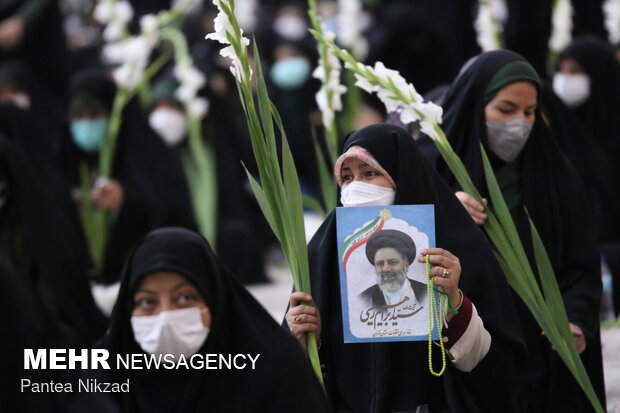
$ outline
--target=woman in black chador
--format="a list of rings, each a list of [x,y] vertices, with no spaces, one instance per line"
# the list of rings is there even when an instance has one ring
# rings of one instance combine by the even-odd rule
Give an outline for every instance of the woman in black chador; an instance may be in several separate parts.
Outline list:
[[[61,159],[69,185],[75,189],[74,193],[78,206],[88,196],[95,207],[109,212],[110,221],[105,252],[98,273],[93,275],[106,284],[118,281],[123,262],[132,245],[149,231],[159,227],[176,225],[194,228],[194,223],[189,194],[179,159],[150,129],[136,101],[132,100],[123,111],[120,130],[117,139],[111,176],[104,180],[100,179],[99,151],[105,141],[116,90],[114,83],[103,72],[96,69],[88,69],[75,75],[71,82],[69,115],[70,121],[70,137],[63,142]],[[84,186],[85,180],[89,193],[81,193],[79,188]]]
[[[431,271],[437,285],[443,288],[458,314],[449,314],[443,333],[450,358],[445,373],[439,378],[429,373],[428,346],[426,341],[376,343],[344,343],[340,293],[335,211],[329,215],[309,244],[309,257],[311,269],[312,297],[296,291],[291,297],[291,307],[286,316],[287,325],[304,346],[304,331],[316,331],[321,340],[320,355],[324,370],[327,394],[335,411],[360,413],[413,412],[465,412],[514,411],[516,391],[523,382],[526,354],[518,319],[507,284],[483,234],[471,220],[450,189],[422,156],[415,142],[405,130],[393,125],[377,124],[354,131],[346,140],[341,157],[336,161],[335,176],[340,187],[339,194],[342,206],[434,204],[437,248],[418,251],[416,257],[406,257],[424,262],[423,254],[430,254],[430,263],[437,264]],[[435,347],[432,360],[434,370],[439,372],[441,364],[439,347]],[[313,299],[316,307],[298,304]],[[380,248],[375,256],[375,265],[380,252],[392,248]]]
[[[89,346],[105,332],[106,325],[104,317],[96,307],[88,285],[87,271],[90,263],[73,205],[58,173],[51,167],[50,154],[39,145],[43,137],[30,127],[33,119],[27,113],[10,103],[2,102],[0,106],[0,258],[7,260],[23,278],[28,280],[43,303],[50,317],[55,319],[69,344]]]
[[[587,133],[595,140],[594,145],[581,146],[578,150],[581,158],[586,160],[593,159],[587,166],[602,175],[611,191],[611,196],[600,197],[601,209],[601,231],[600,238],[605,259],[614,277],[613,292],[616,316],[620,315],[620,225],[618,221],[618,193],[620,193],[620,164],[617,160],[620,156],[620,77],[620,65],[614,55],[613,48],[606,42],[591,35],[578,37],[561,53],[553,83],[554,91],[584,125]],[[591,146],[600,146],[605,152],[596,157],[596,148]]]
[[[513,217],[532,266],[536,270],[527,213],[536,225],[551,260],[564,301],[575,343],[601,401],[605,405],[598,317],[601,289],[596,233],[596,219],[584,194],[582,184],[572,167],[551,138],[540,112],[540,80],[531,65],[518,54],[507,51],[495,51],[482,54],[468,63],[451,86],[444,101],[444,130],[450,143],[465,165],[475,185],[484,198],[488,198],[480,147],[482,142],[490,159],[504,197]],[[591,408],[586,397],[553,349],[523,302],[515,296],[529,351],[529,381],[520,394],[520,408],[530,412],[555,411],[587,411]],[[475,222],[481,225],[487,218],[480,204],[461,190],[443,160],[438,160],[438,170],[451,186]]]
[[[110,351],[111,358],[115,359],[117,354],[172,354],[178,362],[182,355],[188,360],[195,354],[215,356],[242,355],[236,365],[246,364],[245,369],[209,369],[197,367],[165,370],[111,370],[111,379],[116,382],[130,381],[130,392],[121,394],[119,401],[125,411],[134,413],[211,412],[241,413],[252,412],[274,412],[329,413],[324,396],[308,360],[297,343],[260,305],[239,283],[215,255],[202,235],[180,228],[165,228],[151,232],[138,243],[128,258],[123,271],[118,301],[111,318],[110,328],[103,345]],[[256,361],[251,362],[248,355]]]

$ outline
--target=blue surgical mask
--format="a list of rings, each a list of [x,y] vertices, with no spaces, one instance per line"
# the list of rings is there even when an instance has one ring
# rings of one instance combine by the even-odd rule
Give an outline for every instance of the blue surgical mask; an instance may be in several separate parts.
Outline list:
[[[270,76],[273,82],[279,87],[283,89],[292,90],[297,89],[305,83],[309,76],[311,67],[308,59],[301,57],[292,57],[279,60],[274,63],[270,71]]]
[[[74,142],[83,152],[92,153],[97,152],[101,147],[107,133],[109,122],[108,118],[99,118],[97,119],[88,119],[72,121],[71,124],[71,134]]]

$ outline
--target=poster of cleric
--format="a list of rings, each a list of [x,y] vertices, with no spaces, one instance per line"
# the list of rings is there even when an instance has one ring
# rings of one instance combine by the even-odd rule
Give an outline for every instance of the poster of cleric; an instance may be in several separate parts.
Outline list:
[[[429,305],[425,264],[417,261],[422,249],[435,247],[434,205],[399,205],[387,207],[350,207],[337,209],[337,225],[338,253],[340,268],[340,288],[342,303],[344,342],[410,341],[427,340],[429,333]],[[438,332],[432,323],[433,338],[437,340]],[[438,294],[434,292],[437,304],[439,300]]]

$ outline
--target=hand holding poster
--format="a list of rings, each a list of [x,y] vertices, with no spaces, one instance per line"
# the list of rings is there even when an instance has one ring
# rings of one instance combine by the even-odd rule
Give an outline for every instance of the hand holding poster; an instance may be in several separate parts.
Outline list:
[[[435,246],[434,205],[411,205],[407,206],[338,208],[336,212],[340,268],[340,280],[345,342],[402,341],[428,340],[429,326],[433,329],[433,338],[438,339],[437,327],[428,318],[428,303],[425,265],[415,260],[421,250]]]

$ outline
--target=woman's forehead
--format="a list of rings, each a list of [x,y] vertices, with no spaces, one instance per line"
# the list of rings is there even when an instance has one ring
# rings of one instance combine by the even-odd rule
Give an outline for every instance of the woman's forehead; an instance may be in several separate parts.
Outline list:
[[[161,290],[161,291],[168,290],[172,290],[186,285],[193,286],[189,279],[180,273],[172,271],[157,271],[148,274],[142,277],[138,284],[137,290],[143,288]]]
[[[344,160],[342,165],[342,169],[348,168],[352,169],[366,167],[371,167],[365,161],[360,159],[356,157],[349,157]]]

